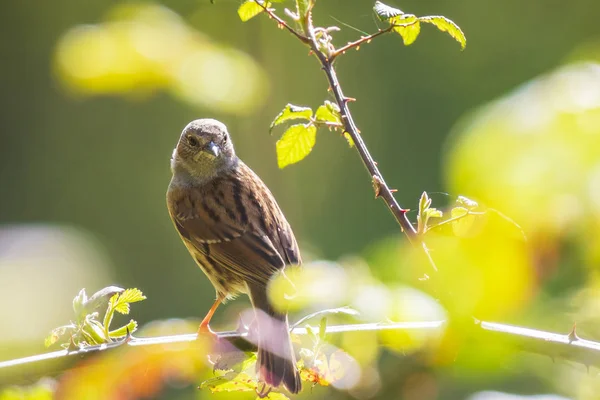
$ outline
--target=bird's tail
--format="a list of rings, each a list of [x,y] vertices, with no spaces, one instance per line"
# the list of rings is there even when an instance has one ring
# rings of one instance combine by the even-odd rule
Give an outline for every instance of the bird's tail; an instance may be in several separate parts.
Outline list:
[[[296,360],[289,333],[287,314],[275,311],[268,302],[265,287],[251,291],[252,302],[255,308],[258,331],[257,345],[258,347],[257,372],[260,380],[272,387],[284,386],[289,392],[294,394],[299,392],[301,388],[300,376],[296,366]]]

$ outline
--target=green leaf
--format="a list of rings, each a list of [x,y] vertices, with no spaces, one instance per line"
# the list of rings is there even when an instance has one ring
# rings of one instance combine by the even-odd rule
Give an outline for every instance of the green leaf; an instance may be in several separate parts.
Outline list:
[[[382,21],[386,21],[396,16],[404,14],[401,10],[389,6],[379,1],[376,1],[373,9],[376,14]]]
[[[110,303],[114,306],[114,310],[122,314],[129,314],[130,310],[130,303],[138,302],[147,299],[140,290],[136,288],[132,289],[128,289],[120,294],[116,294],[111,298]]]
[[[443,213],[442,210],[439,210],[435,208],[430,208],[426,211],[427,217],[427,219],[432,218],[441,218],[443,217]]]
[[[477,216],[469,215],[469,209],[461,206],[452,208],[451,213],[451,219],[455,219],[452,223],[452,228],[455,235],[459,237],[469,237],[472,232],[476,226],[475,225],[477,221]]]
[[[231,392],[242,391],[244,392],[257,390],[257,381],[247,373],[242,372],[238,374],[234,373],[226,373],[225,375],[204,381],[200,386],[201,388],[208,387],[213,393],[220,392]]]
[[[75,297],[73,300],[73,308],[75,315],[76,316],[78,320],[84,316],[85,314],[85,309],[84,305],[88,300],[85,288],[84,288],[80,290],[80,292]]]
[[[146,298],[140,290],[136,288],[129,288],[131,289],[127,289],[119,295],[119,303],[124,302],[128,303],[132,303],[142,301],[146,299]]]
[[[330,122],[342,124],[342,121],[338,105],[330,101],[325,101],[325,103],[318,108],[315,114],[315,119],[319,122]]]
[[[86,338],[89,344],[100,344],[108,342],[109,338],[105,334],[103,326],[96,320],[94,318],[93,314],[87,315],[85,321],[82,326],[82,332]]]
[[[138,325],[136,321],[132,319],[128,324],[122,327],[109,332],[109,337],[112,338],[116,338],[123,337],[128,335],[128,333],[131,334],[137,330]]]
[[[284,108],[276,117],[271,124],[269,131],[271,132],[275,126],[287,121],[292,120],[299,119],[310,120],[313,113],[311,108],[307,107],[298,106],[291,104],[287,104]]]
[[[264,11],[263,5],[268,8],[271,4],[270,2],[266,2],[266,4],[261,0],[247,0],[243,3],[242,3],[238,9],[238,14],[241,20],[241,21],[245,22],[251,19],[257,15]]]
[[[311,7],[312,0],[296,0],[298,15],[302,20],[306,20],[307,14]]]
[[[317,342],[317,337],[314,332],[311,326],[307,324],[305,327],[307,334],[307,335],[313,342]]]
[[[113,295],[122,292],[126,289],[114,286],[110,286],[102,289],[98,291],[88,298],[84,305],[86,312],[90,313],[94,311],[102,306],[106,306],[106,304]]]
[[[275,400],[289,400],[289,397],[282,393],[280,392],[276,392],[272,391],[267,395],[266,399]],[[256,400],[261,400],[261,399],[260,395]]]
[[[355,145],[354,141],[351,136],[348,132],[344,132],[343,136],[345,137],[350,147],[354,147]]]
[[[326,336],[327,326],[327,319],[324,315],[320,321],[319,330],[319,338],[322,342],[324,340]]]
[[[451,20],[443,16],[427,16],[418,18],[422,22],[429,23],[434,25],[441,31],[446,32],[453,38],[460,43],[462,49],[466,48],[466,38],[460,27]]]
[[[475,201],[463,196],[458,196],[456,203],[461,206],[464,207],[469,210],[473,210],[480,206],[479,205],[476,201]]]
[[[416,40],[420,33],[420,24],[419,20],[415,15],[411,14],[402,14],[404,15],[397,16],[390,19],[390,23],[397,25],[392,29],[401,35],[404,43],[407,46],[411,44]]]
[[[287,166],[298,162],[306,157],[312,150],[316,141],[316,127],[311,124],[299,124],[290,126],[280,139],[277,141],[276,145],[278,164],[279,168],[283,168]]]
[[[63,326],[53,329],[48,337],[46,337],[44,343],[45,347],[49,347],[61,339],[71,335],[77,327],[72,324],[67,325]]]
[[[429,198],[427,192],[424,191],[420,199],[419,204],[419,214],[423,214],[430,206],[432,202],[431,198]]]

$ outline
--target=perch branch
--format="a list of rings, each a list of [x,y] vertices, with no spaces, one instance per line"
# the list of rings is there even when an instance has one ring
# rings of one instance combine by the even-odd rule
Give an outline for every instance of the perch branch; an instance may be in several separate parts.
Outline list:
[[[561,334],[483,321],[474,321],[474,335],[482,340],[503,339],[520,350],[555,358],[560,358],[590,366],[600,367],[600,343],[579,338],[573,329],[569,334]],[[184,334],[150,338],[135,338],[115,343],[93,346],[74,351],[62,350],[23,358],[0,362],[0,386],[32,383],[45,376],[56,375],[72,366],[83,358],[120,348],[148,346],[162,346],[170,344],[193,343],[197,338],[197,334]],[[425,322],[374,323],[327,326],[326,333],[333,334],[362,331],[379,332],[386,331],[407,332],[426,332],[442,334],[447,321],[429,321]],[[238,348],[245,351],[255,350],[255,346],[246,340],[247,332],[227,331],[217,333],[218,339],[229,341]],[[293,335],[306,335],[308,330],[302,326],[293,329]]]

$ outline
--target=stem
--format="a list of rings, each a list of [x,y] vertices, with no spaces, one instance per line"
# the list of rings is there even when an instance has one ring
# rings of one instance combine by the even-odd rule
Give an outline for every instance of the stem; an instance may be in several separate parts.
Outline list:
[[[483,321],[474,321],[474,332],[476,338],[489,342],[500,339],[506,340],[520,350],[556,358],[561,358],[590,366],[600,367],[600,343],[579,338],[574,329],[568,334],[561,334]],[[171,336],[148,338],[131,338],[118,342],[87,347],[83,349],[74,351],[62,350],[23,358],[0,362],[0,386],[31,383],[45,376],[56,375],[68,369],[83,358],[120,348],[148,346],[166,346],[172,344],[195,343],[198,334],[183,334]],[[372,332],[395,331],[405,336],[407,332],[423,332],[443,334],[447,321],[426,321],[424,322],[375,323],[329,326],[325,329],[327,334],[366,331]],[[255,351],[255,346],[246,340],[247,332],[227,331],[216,333],[218,339],[231,342],[238,348],[245,351]],[[307,328],[297,327],[291,332],[295,335],[307,335]]]
[[[339,107],[345,131],[349,133],[355,144],[361,158],[373,181],[376,197],[381,197],[384,201],[409,240],[413,245],[421,242],[418,237],[417,232],[409,220],[406,215],[407,210],[403,209],[394,198],[393,193],[386,183],[361,136],[348,107],[349,98],[345,96],[339,83],[333,63],[336,56],[340,54],[338,50],[332,53],[329,58],[320,50],[314,32],[314,28],[310,16],[307,19],[307,31],[309,35],[311,50],[318,58],[327,77],[329,83]],[[386,32],[385,31],[381,31],[371,36],[377,36]]]
[[[347,43],[346,45],[340,48],[335,50],[330,57],[331,63],[338,56],[353,48],[357,47],[366,42],[367,43],[373,39],[381,35],[392,31],[395,25],[391,25],[387,28],[382,30],[381,29],[377,32],[368,36],[364,36],[357,40],[356,41]]]
[[[294,29],[284,20],[278,16],[274,13],[263,3],[256,1],[256,3],[263,8],[264,12],[266,12],[269,17],[277,22],[278,26],[286,29],[295,36],[302,42],[306,44],[310,44],[309,38],[305,36],[298,32]]]

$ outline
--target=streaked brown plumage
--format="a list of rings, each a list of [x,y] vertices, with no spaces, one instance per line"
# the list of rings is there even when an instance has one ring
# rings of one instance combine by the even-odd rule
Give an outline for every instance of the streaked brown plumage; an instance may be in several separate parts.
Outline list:
[[[301,387],[300,378],[295,365],[295,358],[289,337],[287,315],[276,310],[269,303],[266,290],[267,283],[278,271],[291,264],[300,264],[301,260],[298,246],[291,228],[270,191],[258,176],[236,156],[225,125],[211,118],[193,121],[186,126],[173,153],[171,164],[173,175],[167,194],[168,210],[177,230],[190,253],[216,289],[217,300],[201,324],[199,331],[209,330],[208,324],[219,303],[240,293],[248,294],[255,309],[263,311],[269,318],[257,318],[258,328],[258,356],[257,369],[260,379],[270,386],[284,385],[290,392],[297,393]]]

